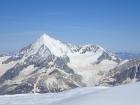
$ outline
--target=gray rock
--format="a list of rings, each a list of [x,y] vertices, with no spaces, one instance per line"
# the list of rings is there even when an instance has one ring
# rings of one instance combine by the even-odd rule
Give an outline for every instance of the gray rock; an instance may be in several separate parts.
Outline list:
[[[100,82],[99,84],[102,85],[100,84],[113,85],[111,86],[119,85],[123,84],[130,83],[133,81],[138,82],[136,81],[140,81],[140,60],[131,60],[129,61],[124,64],[118,66],[114,69],[109,72],[105,75],[104,76],[104,77]]]

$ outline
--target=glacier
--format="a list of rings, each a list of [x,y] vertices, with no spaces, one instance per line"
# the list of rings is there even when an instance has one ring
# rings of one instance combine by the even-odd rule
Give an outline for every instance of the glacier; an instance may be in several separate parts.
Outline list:
[[[82,45],[76,45],[69,43],[63,42],[52,37],[47,34],[44,34],[34,42],[27,46],[23,48],[14,56],[0,56],[0,95],[11,94],[39,93],[61,92],[72,89],[81,87],[102,86],[107,86],[111,87],[113,86],[131,83],[140,81],[140,60],[122,60],[111,52],[105,49],[99,45],[94,44]]]

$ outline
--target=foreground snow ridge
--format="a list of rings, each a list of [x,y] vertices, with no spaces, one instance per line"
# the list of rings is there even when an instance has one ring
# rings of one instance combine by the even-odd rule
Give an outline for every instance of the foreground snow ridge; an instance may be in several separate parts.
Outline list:
[[[33,94],[19,95],[15,95],[9,96],[11,95],[0,96],[0,105],[9,105],[10,102],[10,105],[140,105],[140,99],[139,101],[140,94],[140,90],[139,92],[140,87],[140,83],[136,83],[134,84],[124,85],[116,87],[111,88],[101,87],[92,87],[80,88],[63,92],[59,93],[38,94]]]

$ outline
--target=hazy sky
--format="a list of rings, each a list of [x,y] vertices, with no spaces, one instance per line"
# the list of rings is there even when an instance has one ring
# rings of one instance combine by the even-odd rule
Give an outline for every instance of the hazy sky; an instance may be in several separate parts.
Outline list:
[[[47,32],[53,37],[62,40],[66,42],[70,42],[76,44],[86,44],[88,43],[99,44],[105,48],[114,51],[123,51],[136,52],[140,52],[140,0],[0,0],[0,52],[9,52],[16,51],[21,48],[36,40],[42,33]]]

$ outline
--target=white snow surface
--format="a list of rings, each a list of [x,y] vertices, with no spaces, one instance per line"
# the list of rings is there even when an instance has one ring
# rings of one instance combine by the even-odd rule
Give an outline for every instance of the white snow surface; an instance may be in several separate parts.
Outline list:
[[[24,62],[29,56],[33,56],[37,54],[39,55],[40,59],[45,59],[50,55],[52,54],[56,56],[57,57],[63,57],[68,56],[70,60],[70,61],[68,64],[68,66],[74,70],[74,72],[82,76],[82,81],[88,85],[86,86],[93,86],[96,84],[98,84],[98,81],[103,77],[98,74],[101,72],[107,72],[111,69],[115,68],[118,64],[118,63],[114,61],[116,58],[115,56],[104,49],[101,46],[97,45],[85,45],[81,46],[70,44],[64,43],[58,40],[53,38],[46,34],[43,34],[39,39],[32,44],[31,45],[28,49],[24,50],[21,52],[20,53],[24,55],[23,58],[16,61],[13,61],[7,64],[2,64],[2,62],[9,58],[7,57],[1,57],[0,60],[0,76],[1,76],[9,69],[13,67],[18,63],[24,63]],[[15,80],[17,79],[21,81],[23,79],[27,76],[31,76],[29,75],[35,70],[36,70],[33,65],[29,65],[26,69],[25,67],[20,74],[15,79]],[[99,58],[104,54],[102,53],[107,53],[112,58],[111,60],[105,59],[103,60],[99,63],[97,63]],[[54,62],[55,61],[50,62],[53,64]],[[42,70],[38,70],[41,72],[42,72]]]
[[[63,56],[67,54],[70,50],[67,45],[66,45],[60,41],[55,39],[44,33],[33,45],[34,49],[38,49],[40,46],[44,45],[48,47],[48,48],[51,52],[53,54],[56,56]]]
[[[0,105],[140,105],[140,98],[139,100],[140,94],[140,90],[139,92],[140,86],[140,82],[138,83],[132,84],[119,86],[115,87],[108,88],[106,87],[91,87],[79,88],[63,92],[59,93],[38,94],[31,94],[13,95],[8,95],[0,96]]]
[[[11,62],[7,64],[2,64],[2,62],[6,60],[11,56],[3,56],[5,57],[0,57],[0,76],[1,76],[9,69],[14,66],[17,62]]]
[[[111,69],[115,68],[118,64],[118,63],[114,61],[112,61],[116,59],[116,57],[104,49],[101,46],[97,45],[96,44],[94,49],[93,46],[89,44],[89,45],[78,46],[70,44],[64,43],[58,40],[51,37],[47,34],[43,34],[36,42],[32,44],[32,48],[34,53],[36,53],[40,47],[40,46],[45,45],[51,53],[52,54],[59,57],[68,56],[70,60],[70,63],[69,61],[68,66],[72,68],[76,73],[82,75],[83,79],[82,81],[88,85],[88,86],[92,86],[96,84],[100,78],[98,75],[98,73],[103,71],[105,72],[110,70]],[[101,57],[103,53],[108,53],[112,59],[113,60],[108,60],[106,59],[99,63],[100,64],[95,64],[98,62],[98,58],[100,58]],[[73,51],[74,49],[77,50],[79,49],[80,46],[81,48],[80,50],[75,52]],[[88,48],[91,48],[92,50],[93,51],[88,51]],[[83,50],[85,50],[88,52],[83,53],[82,54]],[[43,55],[44,51],[41,55]]]

